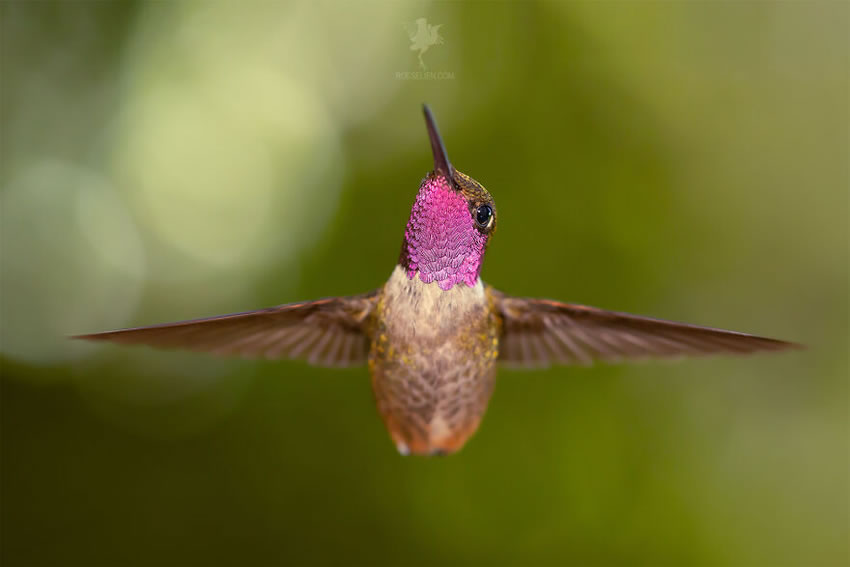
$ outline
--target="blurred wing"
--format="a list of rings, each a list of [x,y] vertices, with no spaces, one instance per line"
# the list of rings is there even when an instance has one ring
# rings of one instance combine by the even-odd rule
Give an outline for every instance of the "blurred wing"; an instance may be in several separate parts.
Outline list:
[[[370,347],[365,328],[377,300],[377,291],[364,295],[323,299],[307,302],[290,304],[249,312],[78,336],[73,338],[131,344],[140,344],[165,348],[184,348],[189,350],[250,357],[285,358],[303,358],[314,364],[326,366],[347,366],[365,362]]]
[[[492,290],[496,305],[503,318],[503,333],[500,346],[500,360],[509,365],[529,367],[545,367],[553,363],[590,365],[593,361],[614,362],[654,357],[658,358],[727,353],[741,354],[762,351],[776,351],[801,347],[796,344],[742,333],[692,325],[540,299],[517,298]]]

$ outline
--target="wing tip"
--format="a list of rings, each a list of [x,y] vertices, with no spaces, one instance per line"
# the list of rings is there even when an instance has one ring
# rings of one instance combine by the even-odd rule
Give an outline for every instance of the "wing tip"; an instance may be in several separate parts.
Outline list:
[[[66,336],[66,340],[77,340],[100,341],[107,340],[108,335],[114,332],[112,331],[108,331],[106,332],[102,332],[85,334],[71,335]]]
[[[805,344],[789,341],[764,337],[754,337],[766,343],[766,348],[753,351],[754,352],[767,350],[772,351],[801,350],[806,350],[809,348]]]

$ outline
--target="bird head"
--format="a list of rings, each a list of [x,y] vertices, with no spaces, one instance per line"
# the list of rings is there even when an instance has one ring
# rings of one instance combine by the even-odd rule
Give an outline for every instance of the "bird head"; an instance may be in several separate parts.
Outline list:
[[[436,283],[443,291],[459,284],[474,286],[478,280],[485,250],[496,224],[496,209],[492,197],[482,185],[467,175],[456,170],[451,164],[430,109],[425,104],[424,113],[434,160],[434,168],[421,183],[407,224],[400,262],[410,279],[418,277],[426,284]]]

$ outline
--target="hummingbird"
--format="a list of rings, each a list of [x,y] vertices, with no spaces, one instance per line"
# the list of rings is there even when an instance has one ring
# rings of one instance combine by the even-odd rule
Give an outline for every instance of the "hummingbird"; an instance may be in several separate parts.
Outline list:
[[[739,354],[800,348],[797,344],[764,337],[544,299],[513,297],[483,282],[480,275],[484,255],[497,224],[497,211],[492,195],[478,182],[453,167],[429,107],[422,106],[434,162],[432,169],[420,183],[406,227],[400,257],[384,286],[362,295],[327,298],[226,315],[83,335],[74,338],[276,359],[298,357],[318,366],[368,365],[376,407],[400,454],[432,455],[453,453],[461,449],[478,428],[492,394],[499,365],[538,369],[553,364],[588,365],[596,361],[610,363],[648,358],[664,358],[725,353]]]

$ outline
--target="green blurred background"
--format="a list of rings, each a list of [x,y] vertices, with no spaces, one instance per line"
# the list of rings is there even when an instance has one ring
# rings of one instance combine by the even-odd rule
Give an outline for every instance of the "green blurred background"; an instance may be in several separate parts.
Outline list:
[[[2,424],[2,563],[104,565],[449,564],[575,564],[840,565],[848,559],[848,123],[848,2],[467,3],[381,2],[4,2],[0,3],[0,137]],[[503,290],[757,333],[806,343],[809,350],[787,354],[535,372],[503,371],[483,427],[460,454],[435,460],[398,456],[373,407],[366,368],[327,371],[296,362],[225,360],[199,355],[73,343],[65,335],[250,309],[316,297],[364,292],[382,284],[394,265],[415,189],[432,162],[419,105],[432,105],[454,163],[490,189],[501,213],[482,276]],[[445,39],[422,55],[431,75],[423,75],[407,31],[422,17]]]

